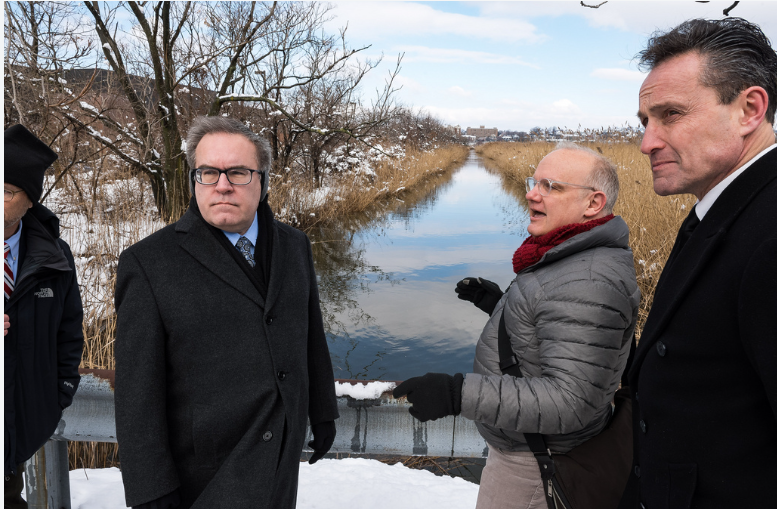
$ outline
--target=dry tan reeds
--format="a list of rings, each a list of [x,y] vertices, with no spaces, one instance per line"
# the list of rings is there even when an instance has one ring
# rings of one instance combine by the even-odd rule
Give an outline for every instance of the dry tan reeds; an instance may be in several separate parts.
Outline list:
[[[448,172],[464,161],[468,154],[468,148],[461,145],[449,145],[430,152],[408,151],[404,157],[393,159],[387,158],[375,164],[372,172],[338,178],[333,185],[316,190],[310,180],[283,180],[279,178],[271,184],[270,205],[280,219],[304,231],[329,224],[336,220],[365,210],[377,201],[385,199],[419,185],[432,176]]]
[[[678,228],[696,201],[692,195],[661,197],[653,193],[651,169],[648,159],[641,153],[637,142],[610,143],[594,142],[581,144],[599,152],[613,161],[618,169],[620,190],[614,213],[623,217],[630,229],[630,245],[634,254],[635,271],[642,295],[637,330],[638,339],[651,306],[656,284],[673,245]],[[555,144],[548,142],[520,143],[498,142],[480,146],[476,150],[487,162],[487,167],[498,172],[503,178],[508,188],[521,200],[525,194],[524,179],[533,174],[541,159],[554,148]]]

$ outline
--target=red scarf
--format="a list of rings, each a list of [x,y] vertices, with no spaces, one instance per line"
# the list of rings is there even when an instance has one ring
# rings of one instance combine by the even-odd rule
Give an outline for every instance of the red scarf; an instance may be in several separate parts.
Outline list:
[[[613,219],[615,215],[611,214],[610,215],[597,219],[582,223],[574,223],[565,225],[555,229],[541,236],[529,236],[515,252],[513,258],[513,264],[514,272],[517,273],[527,267],[531,266],[541,259],[546,252],[578,234],[588,231]]]

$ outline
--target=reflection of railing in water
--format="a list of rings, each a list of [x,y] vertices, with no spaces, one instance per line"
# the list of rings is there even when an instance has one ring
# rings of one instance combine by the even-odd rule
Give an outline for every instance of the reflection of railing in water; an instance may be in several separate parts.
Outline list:
[[[408,412],[409,405],[404,398],[394,399],[389,391],[374,399],[356,400],[347,396],[338,398],[337,436],[329,453],[404,456],[435,456],[469,458],[487,457],[487,447],[472,421],[459,417],[453,417],[422,423],[412,418]],[[116,442],[116,433],[113,388],[115,372],[106,370],[85,370],[72,405],[65,410],[56,431],[49,441],[25,466],[27,499],[30,508],[43,508],[52,507],[71,509],[68,466],[67,441],[96,442]],[[339,380],[341,382],[368,383],[364,381]],[[313,438],[308,428],[306,443]]]

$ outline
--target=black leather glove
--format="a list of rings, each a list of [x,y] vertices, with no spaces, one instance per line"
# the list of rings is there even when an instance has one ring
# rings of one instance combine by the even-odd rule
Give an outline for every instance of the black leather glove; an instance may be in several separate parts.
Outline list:
[[[405,395],[413,407],[408,411],[412,416],[423,422],[445,417],[449,415],[459,415],[461,411],[461,396],[464,376],[460,373],[452,375],[440,373],[428,373],[424,376],[409,378],[393,390],[394,399]]]
[[[309,464],[314,464],[326,454],[333,444],[336,434],[336,427],[334,421],[327,421],[310,426],[313,436],[313,440],[308,443],[308,447],[312,448],[315,451],[309,460]]]
[[[503,295],[498,285],[494,282],[477,277],[468,277],[458,282],[455,291],[458,295],[459,299],[472,302],[481,310],[491,315],[496,305]]]
[[[157,499],[137,506],[133,506],[133,509],[177,509],[180,505],[180,495],[178,487],[172,492]]]

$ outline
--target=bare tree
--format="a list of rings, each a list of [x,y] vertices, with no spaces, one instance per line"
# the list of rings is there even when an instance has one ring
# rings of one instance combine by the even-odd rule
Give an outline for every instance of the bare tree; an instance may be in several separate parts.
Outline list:
[[[337,135],[359,139],[366,137],[371,127],[384,120],[384,116],[354,123],[317,125],[318,117],[303,115],[320,109],[304,101],[318,98],[325,101],[336,98],[350,102],[364,74],[376,66],[374,62],[357,62],[355,55],[366,48],[352,49],[347,46],[344,30],[336,37],[326,35],[322,29],[329,8],[314,3],[176,2],[129,2],[118,4],[84,2],[84,6],[92,17],[104,56],[115,77],[117,88],[133,114],[127,121],[91,104],[82,105],[82,112],[103,123],[114,135],[109,138],[103,133],[95,137],[138,171],[146,174],[151,181],[158,209],[166,219],[177,217],[185,208],[188,198],[187,169],[181,134],[195,114],[239,113],[243,120],[259,125],[268,131],[280,164],[287,165],[294,151],[289,145],[301,139],[301,135],[314,133],[320,146]],[[374,104],[389,105],[393,89],[389,80],[384,92]],[[134,26],[129,28],[119,22],[120,14],[131,16]],[[114,142],[121,136],[123,147]],[[256,103],[258,107],[249,107],[245,103]]]

